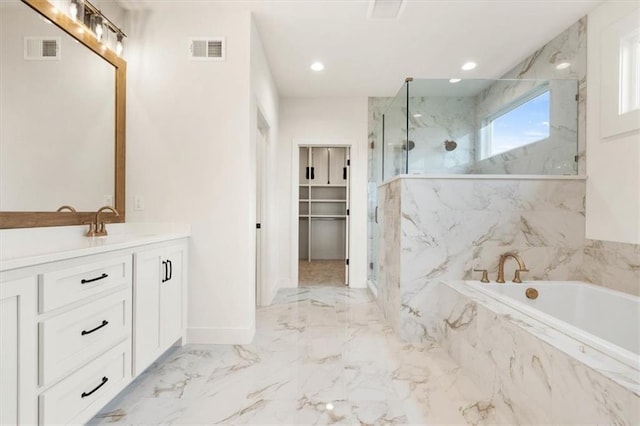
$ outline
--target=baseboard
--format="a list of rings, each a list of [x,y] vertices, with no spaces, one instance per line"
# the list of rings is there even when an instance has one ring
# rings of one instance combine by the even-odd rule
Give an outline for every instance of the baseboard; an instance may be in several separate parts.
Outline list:
[[[296,288],[298,287],[297,283],[293,283],[291,278],[281,278],[278,282],[277,288]]]
[[[267,296],[267,300],[265,300],[265,305],[271,305],[280,287],[277,282],[275,285],[270,288],[268,293]]]
[[[377,288],[371,280],[367,280],[367,286],[376,298],[378,297],[378,292]]]
[[[255,324],[250,327],[242,328],[227,328],[205,327],[191,327],[187,328],[187,344],[250,344],[254,338],[255,332]]]

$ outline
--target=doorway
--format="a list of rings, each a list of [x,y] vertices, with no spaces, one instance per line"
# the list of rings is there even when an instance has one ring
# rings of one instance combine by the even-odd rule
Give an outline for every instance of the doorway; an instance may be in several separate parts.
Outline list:
[[[298,191],[298,286],[345,286],[349,284],[349,252],[350,184],[350,148],[346,146],[313,146],[299,146]]]

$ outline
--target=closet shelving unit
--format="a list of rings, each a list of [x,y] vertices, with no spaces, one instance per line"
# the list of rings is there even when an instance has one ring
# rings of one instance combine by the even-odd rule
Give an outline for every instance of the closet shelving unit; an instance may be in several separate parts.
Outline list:
[[[344,259],[348,267],[349,192],[350,164],[349,147],[314,147],[300,148],[299,202],[300,258],[308,261],[324,259]]]

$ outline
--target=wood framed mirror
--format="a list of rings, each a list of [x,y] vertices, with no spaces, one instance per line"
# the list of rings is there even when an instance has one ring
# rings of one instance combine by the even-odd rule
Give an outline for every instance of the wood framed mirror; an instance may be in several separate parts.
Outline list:
[[[8,0],[2,2],[1,52],[4,64],[11,64],[1,70],[0,95],[2,99],[0,124],[0,229],[76,225],[92,221],[97,210],[104,205],[112,205],[120,215],[105,214],[109,222],[125,222],[125,144],[126,62],[97,39],[87,26],[72,19],[46,0]],[[57,58],[31,58],[29,52],[45,51],[44,39],[54,41]],[[33,40],[43,43],[40,49],[30,50]],[[66,205],[74,206],[75,211],[56,211]]]

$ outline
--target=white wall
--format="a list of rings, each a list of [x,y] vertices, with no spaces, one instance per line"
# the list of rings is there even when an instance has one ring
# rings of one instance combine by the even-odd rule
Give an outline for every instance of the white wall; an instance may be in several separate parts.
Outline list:
[[[252,340],[255,325],[254,274],[255,232],[255,188],[251,103],[251,20],[250,13],[213,3],[199,3],[197,8],[186,8],[169,1],[164,5],[156,4],[153,11],[131,13],[127,24],[128,96],[127,124],[127,221],[171,221],[188,222],[193,226],[190,247],[190,279],[188,291],[188,341],[194,343],[243,343]],[[189,61],[189,37],[224,36],[227,42],[227,57],[225,62]],[[135,196],[144,196],[145,211],[133,211]]]
[[[255,160],[255,142],[259,136],[257,132],[259,121],[264,120],[260,127],[267,126],[268,132],[266,144],[264,172],[265,180],[263,184],[264,191],[263,198],[264,202],[261,233],[264,244],[262,263],[263,271],[262,283],[263,298],[257,302],[261,305],[269,305],[277,291],[277,268],[279,255],[277,241],[277,222],[278,212],[275,195],[275,177],[277,169],[278,127],[278,116],[279,100],[276,86],[271,73],[258,30],[252,19],[251,26],[251,102],[250,106],[252,153],[253,170],[256,171]],[[256,182],[255,175],[252,182]]]
[[[293,140],[330,145],[348,142],[352,143],[351,158],[351,202],[350,283],[350,287],[361,288],[366,287],[367,258],[366,222],[367,208],[367,115],[368,101],[366,97],[355,98],[282,98],[280,104],[280,115],[276,201],[278,208],[278,252],[280,253],[278,266],[279,286],[286,287],[296,287],[295,276],[298,253],[294,243],[298,236],[296,229],[291,226],[298,220],[294,213],[295,206],[291,183],[294,175],[298,173],[298,164],[292,164]]]
[[[617,47],[603,44],[604,34],[611,28],[613,23],[634,13],[639,15],[638,2],[609,1],[604,3],[588,15],[588,56],[587,127],[587,159],[586,236],[591,239],[640,244],[640,135],[637,131],[608,138],[602,138],[601,115],[606,114],[605,108],[618,108],[617,104],[610,105],[603,101],[602,93],[607,79],[611,80],[618,76],[602,75],[603,63],[603,56],[611,54]]]

